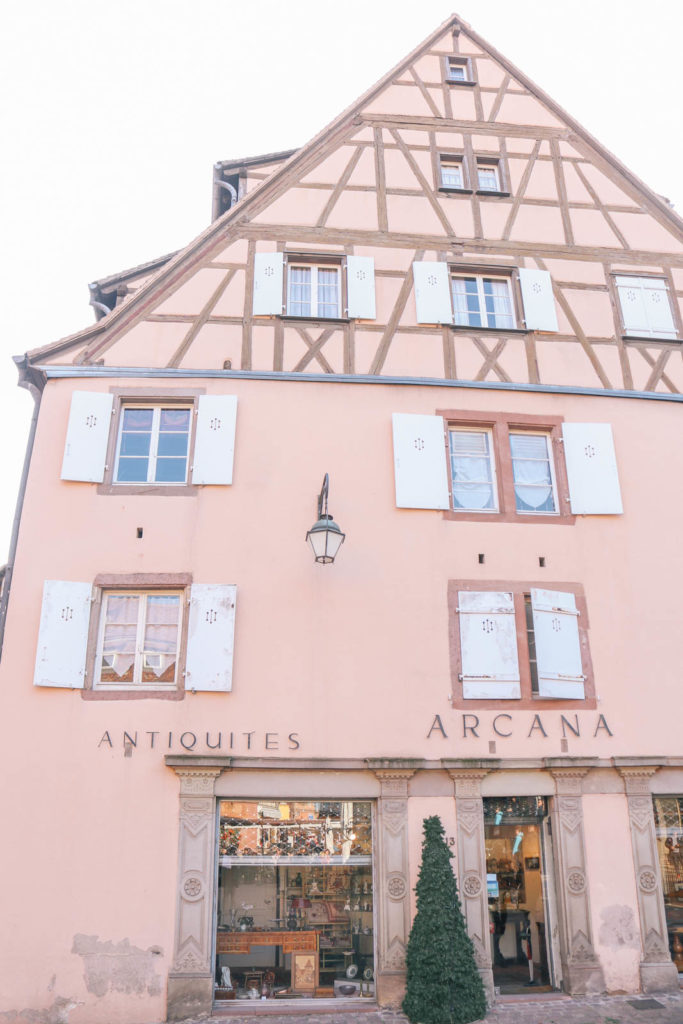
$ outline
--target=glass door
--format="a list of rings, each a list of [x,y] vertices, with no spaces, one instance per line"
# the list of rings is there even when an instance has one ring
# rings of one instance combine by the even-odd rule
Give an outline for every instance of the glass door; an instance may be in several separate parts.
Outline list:
[[[490,933],[494,986],[502,994],[526,993],[530,990],[548,991],[558,985],[551,953],[551,936],[555,919],[552,862],[547,835],[547,803],[545,797],[484,798],[485,840]]]

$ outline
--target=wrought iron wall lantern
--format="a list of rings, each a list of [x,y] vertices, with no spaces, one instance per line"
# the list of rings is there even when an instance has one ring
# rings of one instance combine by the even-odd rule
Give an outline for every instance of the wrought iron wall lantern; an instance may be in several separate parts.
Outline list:
[[[306,538],[310,543],[314,553],[316,563],[327,564],[333,562],[339,549],[345,538],[344,534],[328,512],[329,475],[326,473],[323,480],[321,491],[317,499],[317,520],[307,533]]]

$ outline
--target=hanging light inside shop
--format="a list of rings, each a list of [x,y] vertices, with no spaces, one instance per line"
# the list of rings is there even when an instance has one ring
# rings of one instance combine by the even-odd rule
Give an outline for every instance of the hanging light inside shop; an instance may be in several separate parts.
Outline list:
[[[326,473],[323,480],[322,488],[317,500],[317,521],[307,533],[306,538],[310,543],[315,556],[315,561],[321,564],[333,563],[338,551],[345,538],[344,534],[328,512],[329,474]]]

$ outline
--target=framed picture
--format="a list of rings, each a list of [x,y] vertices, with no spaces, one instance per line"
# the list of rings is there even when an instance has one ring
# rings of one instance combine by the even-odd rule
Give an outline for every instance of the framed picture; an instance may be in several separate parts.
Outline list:
[[[539,857],[526,857],[525,860],[525,866],[526,870],[540,870],[540,864]]]
[[[318,952],[292,952],[291,957],[291,985],[292,991],[305,992],[314,992],[318,984]]]

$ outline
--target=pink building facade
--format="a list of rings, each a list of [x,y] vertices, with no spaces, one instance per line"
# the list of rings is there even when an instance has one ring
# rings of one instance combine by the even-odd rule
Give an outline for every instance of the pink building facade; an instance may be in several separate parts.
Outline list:
[[[451,845],[466,919],[487,993],[675,991],[683,964],[683,752],[680,739],[680,555],[683,226],[677,215],[500,54],[454,16],[302,150],[217,165],[212,225],[180,253],[92,285],[95,325],[16,360],[38,408],[3,599],[2,685],[6,823],[0,1005],[19,1024],[41,1011],[75,1024],[144,1024],[269,1000],[400,1004],[424,817],[439,814]],[[332,564],[318,565],[306,541],[325,474],[329,474],[329,511],[346,537]]]

